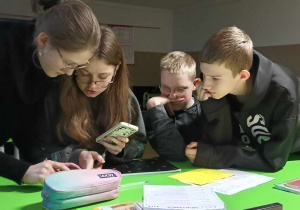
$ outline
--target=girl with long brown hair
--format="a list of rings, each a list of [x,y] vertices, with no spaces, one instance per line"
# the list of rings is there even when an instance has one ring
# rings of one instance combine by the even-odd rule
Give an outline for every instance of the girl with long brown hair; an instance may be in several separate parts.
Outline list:
[[[78,163],[81,168],[91,168],[95,159],[103,163],[103,159],[98,155],[106,152],[106,161],[112,161],[123,162],[131,160],[142,154],[146,139],[145,129],[140,109],[137,100],[129,88],[128,75],[128,70],[126,65],[123,51],[118,39],[115,35],[112,30],[105,26],[101,26],[101,40],[98,54],[90,60],[90,65],[85,68],[77,69],[75,73],[72,77],[64,77],[61,88],[60,101],[62,112],[57,128],[58,136],[61,141],[66,144],[72,139],[76,141],[77,145],[73,151],[76,155],[69,152],[71,159],[61,159],[58,161],[69,161]],[[113,142],[113,145],[102,140],[99,144],[95,142],[96,137],[120,122],[128,122],[139,127],[139,131],[129,139],[124,137],[113,138],[112,136],[107,138]],[[97,152],[91,152],[83,151],[83,149],[93,150]],[[54,155],[60,157],[67,155]]]

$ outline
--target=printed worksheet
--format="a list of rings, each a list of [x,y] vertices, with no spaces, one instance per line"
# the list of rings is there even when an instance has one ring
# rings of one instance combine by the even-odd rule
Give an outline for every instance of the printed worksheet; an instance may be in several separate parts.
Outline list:
[[[207,187],[211,189],[216,192],[228,195],[231,195],[244,190],[254,187],[272,180],[275,178],[262,175],[237,170],[233,169],[223,169],[219,171],[222,171],[232,173],[235,175],[209,184],[203,185],[203,187]]]
[[[216,210],[216,209],[220,210],[225,209],[224,204],[220,198],[211,189],[198,186],[183,186],[161,185],[144,185],[144,209],[186,209],[191,210],[189,209],[198,210]]]

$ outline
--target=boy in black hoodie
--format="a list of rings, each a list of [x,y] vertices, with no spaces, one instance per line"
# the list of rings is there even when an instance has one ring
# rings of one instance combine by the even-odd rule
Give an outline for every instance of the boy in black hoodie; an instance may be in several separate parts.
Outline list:
[[[197,96],[201,103],[205,128],[203,129],[205,137],[209,143],[199,142],[193,142],[187,146],[186,154],[195,166],[211,168],[225,168],[232,167],[263,171],[278,171],[285,165],[290,153],[300,151],[299,125],[298,121],[299,115],[299,82],[296,76],[286,68],[272,62],[254,50],[250,37],[243,31],[236,27],[227,27],[212,35],[203,47],[200,59],[200,68],[205,80],[197,86]]]
[[[161,82],[160,86],[161,96],[149,99],[147,103],[147,111],[144,115],[144,120],[148,138],[151,145],[161,157],[170,161],[181,161],[186,160],[185,151],[186,145],[193,141],[198,141],[200,137],[201,133],[199,129],[201,126],[199,115],[201,114],[199,101],[192,94],[196,88],[195,84],[197,83],[196,74],[196,64],[193,58],[185,52],[175,51],[168,54],[161,59],[160,68],[161,66]]]

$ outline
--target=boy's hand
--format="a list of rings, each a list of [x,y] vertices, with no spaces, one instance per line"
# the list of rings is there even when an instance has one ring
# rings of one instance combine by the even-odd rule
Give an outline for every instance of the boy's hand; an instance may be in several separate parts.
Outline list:
[[[122,137],[120,136],[116,138],[109,136],[106,138],[115,144],[112,144],[105,141],[101,140],[99,143],[103,145],[106,149],[108,151],[114,155],[116,155],[120,153],[128,142],[129,142],[129,139],[125,137]]]
[[[153,97],[148,100],[146,104],[147,110],[153,107],[161,104],[164,105],[170,102],[170,100],[168,98],[160,96],[156,96],[158,97]]]
[[[197,98],[200,101],[206,101],[207,99],[212,97],[213,96],[204,89],[203,88],[203,82],[198,82],[200,83],[196,84]]]
[[[194,161],[197,153],[197,142],[192,142],[186,146],[186,149],[185,154],[193,164]]]
[[[77,165],[73,163],[67,163],[57,162],[49,160],[46,160],[42,162],[34,165],[30,166],[24,175],[22,179],[23,183],[30,184],[43,183],[46,178],[51,174],[61,171],[67,171],[73,169],[79,169],[81,168]]]
[[[90,169],[94,168],[94,164],[95,160],[99,163],[103,164],[105,161],[102,156],[95,151],[82,151],[79,156],[79,166],[83,169]]]

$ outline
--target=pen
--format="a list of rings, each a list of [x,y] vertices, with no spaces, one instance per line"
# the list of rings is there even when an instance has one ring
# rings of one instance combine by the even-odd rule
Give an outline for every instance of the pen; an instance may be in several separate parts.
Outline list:
[[[126,184],[120,185],[121,190],[122,189],[135,186],[139,185],[143,185],[148,183],[148,181],[141,181],[143,182],[138,182]]]
[[[132,202],[117,204],[109,206],[94,207],[92,210],[114,210],[121,209],[128,210],[126,209],[135,210],[140,210],[144,209],[142,207],[142,201],[138,202]]]
[[[105,162],[103,163],[101,163],[96,160],[95,159],[93,168],[102,168]],[[102,157],[104,160],[105,161],[106,154],[106,150],[105,150],[102,155]]]
[[[200,78],[196,78],[195,80],[195,84],[196,84],[202,81]]]

